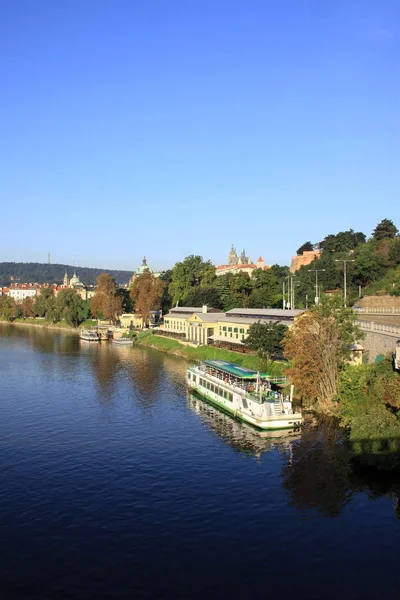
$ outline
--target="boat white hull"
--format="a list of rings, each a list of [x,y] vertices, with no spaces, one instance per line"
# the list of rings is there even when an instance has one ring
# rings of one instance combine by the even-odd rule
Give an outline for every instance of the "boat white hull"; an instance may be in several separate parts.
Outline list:
[[[268,431],[286,429],[298,430],[301,426],[303,421],[303,416],[299,413],[284,414],[265,417],[252,414],[251,409],[243,410],[240,400],[242,399],[236,394],[232,394],[233,398],[232,401],[225,399],[192,381],[189,382],[190,387],[200,395],[207,401],[236,418],[245,422],[262,431]]]

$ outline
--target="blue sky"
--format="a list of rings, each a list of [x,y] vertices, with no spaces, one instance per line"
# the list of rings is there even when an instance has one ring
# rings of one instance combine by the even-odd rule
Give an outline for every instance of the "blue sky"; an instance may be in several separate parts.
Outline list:
[[[318,242],[328,234],[351,228],[369,235],[382,218],[391,218],[400,230],[399,190],[400,184],[400,2],[394,0],[56,0],[1,0],[0,5],[0,189],[2,224],[0,240],[0,261],[45,261],[51,251],[51,261],[103,268],[136,269],[145,253],[152,268],[169,268],[189,254],[199,254],[217,264],[225,262],[232,242],[256,260],[261,253],[266,263],[290,264],[291,256],[304,241]]]

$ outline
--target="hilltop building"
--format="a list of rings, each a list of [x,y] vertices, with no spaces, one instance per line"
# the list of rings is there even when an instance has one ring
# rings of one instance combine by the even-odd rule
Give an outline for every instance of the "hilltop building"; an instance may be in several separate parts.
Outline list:
[[[227,273],[231,273],[235,274],[241,272],[248,273],[251,278],[254,269],[261,269],[266,270],[270,268],[270,265],[265,265],[263,258],[260,256],[255,264],[252,262],[249,256],[247,256],[244,249],[239,257],[237,254],[236,249],[233,244],[230,253],[229,251],[228,260],[228,264],[222,265],[218,265],[216,268],[216,276],[224,275]]]
[[[293,256],[290,267],[290,273],[294,273],[299,270],[302,266],[306,266],[312,263],[316,259],[320,258],[322,250],[318,249],[308,251],[304,251],[301,255],[297,256]]]

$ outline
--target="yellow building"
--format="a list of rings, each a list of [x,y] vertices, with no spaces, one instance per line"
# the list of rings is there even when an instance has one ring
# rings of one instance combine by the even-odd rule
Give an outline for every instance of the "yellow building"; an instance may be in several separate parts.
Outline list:
[[[164,320],[164,325],[158,331],[177,335],[187,341],[200,345],[217,344],[221,343],[240,346],[244,345],[251,325],[257,322],[278,322],[290,327],[293,323],[296,316],[305,311],[298,310],[268,309],[233,309],[225,313],[219,312],[210,312],[216,309],[209,309],[205,306],[201,308],[180,307],[180,312],[173,312],[177,310],[173,308]]]
[[[141,314],[135,313],[124,313],[119,316],[119,320],[121,328],[131,329],[136,327],[136,329],[145,327],[145,322]],[[150,311],[150,327],[155,326],[158,322],[162,315],[162,311],[161,310],[157,311]]]

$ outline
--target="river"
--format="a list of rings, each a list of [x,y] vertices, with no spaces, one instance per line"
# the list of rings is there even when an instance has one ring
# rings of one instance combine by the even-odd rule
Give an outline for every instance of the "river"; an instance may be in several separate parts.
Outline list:
[[[185,386],[185,360],[141,347],[116,347],[109,343],[89,344],[71,333],[0,324],[0,446],[1,454],[0,487],[0,597],[24,599],[183,598],[238,598],[295,597],[299,599],[375,598],[386,594],[397,598],[397,553],[400,546],[399,477],[357,470],[352,466],[335,429],[328,424],[317,427],[308,424],[300,436],[265,439],[189,394]]]

